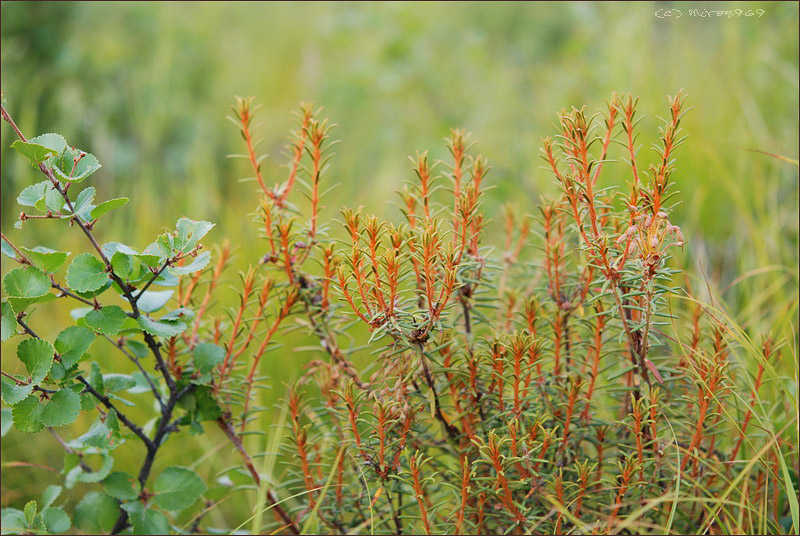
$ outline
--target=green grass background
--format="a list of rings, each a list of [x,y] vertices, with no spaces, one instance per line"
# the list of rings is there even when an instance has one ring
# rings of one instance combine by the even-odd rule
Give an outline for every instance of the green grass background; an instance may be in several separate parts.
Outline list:
[[[226,282],[236,283],[236,271],[256,259],[257,230],[246,215],[254,209],[253,184],[238,181],[250,173],[244,162],[225,157],[241,150],[239,135],[225,118],[234,95],[254,95],[261,105],[259,133],[271,158],[264,165],[269,183],[285,180],[282,152],[295,107],[302,101],[315,101],[338,126],[334,136],[342,140],[325,181],[340,184],[326,199],[323,220],[337,216],[340,206],[365,204],[369,211],[396,221],[399,216],[392,193],[413,175],[406,155],[429,148],[436,159],[447,155],[442,140],[450,128],[467,128],[492,164],[488,213],[510,200],[534,214],[540,196],[556,191],[538,156],[541,137],[552,135],[557,109],[584,104],[598,111],[613,90],[641,95],[643,164],[651,157],[650,144],[656,140],[657,116],[666,113],[665,95],[684,87],[694,108],[682,124],[690,139],[679,151],[675,178],[683,202],[672,219],[681,225],[689,242],[684,255],[695,274],[704,274],[740,324],[753,334],[777,330],[796,343],[798,284],[798,166],[751,150],[764,151],[798,159],[798,4],[790,2],[674,3],[269,3],[156,3],[2,2],[2,90],[22,130],[30,135],[54,131],[97,156],[104,166],[92,179],[100,200],[127,195],[132,202],[97,227],[101,241],[120,240],[141,248],[182,216],[218,222],[210,239],[242,244]],[[20,210],[14,199],[22,188],[38,179],[32,168],[9,149],[13,134],[5,124],[0,132],[2,229],[14,240],[28,246],[40,244],[76,252],[86,250],[78,233],[52,235],[53,222],[29,222],[21,233],[11,226]],[[63,451],[47,433],[31,438],[13,431],[3,439],[2,506],[20,503],[59,477],[46,469],[8,466],[18,460],[60,469]],[[182,439],[181,448],[168,448],[159,464],[188,464],[221,445],[197,467],[207,477],[236,459],[214,430],[208,439]],[[298,374],[306,354],[283,354],[272,352],[265,367],[277,387],[263,396],[268,404],[281,394],[280,382]],[[212,523],[233,528],[249,516],[249,502],[232,501],[214,512]],[[690,9],[765,9],[761,18],[702,18],[688,16]],[[139,447],[127,446],[117,451],[117,469],[136,463]],[[624,165],[606,169],[608,184],[625,184]],[[682,11],[681,19],[657,19],[655,10],[673,7]],[[4,370],[13,366],[13,345],[3,344]],[[60,328],[39,317],[40,330],[53,336]],[[63,435],[82,432],[81,421]]]

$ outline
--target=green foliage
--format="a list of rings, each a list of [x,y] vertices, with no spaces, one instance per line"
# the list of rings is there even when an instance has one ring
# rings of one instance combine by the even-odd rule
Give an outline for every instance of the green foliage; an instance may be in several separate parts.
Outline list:
[[[206,487],[203,481],[193,471],[180,467],[170,467],[161,472],[155,481],[153,490],[155,494],[154,500],[157,505],[166,510],[173,511],[181,510],[194,504],[206,491]]]
[[[127,316],[124,310],[118,306],[111,305],[103,307],[100,309],[89,311],[83,318],[85,325],[94,331],[101,334],[110,336],[115,335],[121,331],[127,319]]]
[[[61,283],[58,273],[71,254],[38,245],[14,247],[3,234],[2,253],[21,265],[3,276],[2,333],[3,342],[23,333],[17,345],[18,366],[7,363],[12,370],[24,369],[26,374],[2,372],[2,400],[12,408],[3,408],[3,436],[12,424],[18,431],[31,434],[82,423],[81,416],[96,413],[94,424],[65,444],[64,486],[70,490],[80,483],[99,487],[88,492],[74,509],[76,527],[85,532],[118,532],[129,527],[137,534],[165,534],[171,530],[169,519],[159,508],[173,513],[193,506],[206,491],[206,484],[191,470],[173,466],[160,472],[148,496],[145,485],[157,453],[169,436],[179,433],[185,424],[193,434],[202,432],[200,421],[219,418],[223,413],[209,390],[193,392],[201,380],[191,384],[182,379],[172,357],[165,361],[165,344],[174,345],[196,315],[182,303],[157,319],[146,316],[167,306],[174,297],[175,289],[156,290],[157,286],[178,287],[182,276],[202,271],[211,261],[211,252],[202,251],[201,241],[215,225],[182,217],[173,231],[157,237],[142,253],[119,242],[98,243],[95,226],[103,215],[128,203],[128,198],[115,198],[95,204],[96,188],[90,185],[77,193],[73,185],[90,177],[101,166],[94,156],[69,145],[59,134],[46,134],[12,146],[44,174],[47,180],[26,187],[18,197],[19,204],[39,210],[39,218],[62,220],[63,231],[76,227],[87,240],[91,252],[80,252],[71,260]],[[28,502],[23,510],[3,509],[3,533],[56,533],[70,530],[72,523],[64,508],[53,506],[61,487],[47,488],[40,512],[35,501]],[[38,334],[38,306],[58,299],[71,300],[80,306],[71,312],[72,325],[63,319],[47,318],[48,325],[60,327],[53,343]],[[132,438],[143,443],[146,452],[137,481],[122,471],[112,472],[115,463],[113,451]],[[183,343],[195,355],[196,367],[207,383],[213,369],[221,363],[225,351],[217,345],[186,339]],[[132,375],[112,361],[99,361],[87,352],[99,338],[109,342],[139,370]],[[137,405],[128,399],[129,394],[149,394],[156,424],[136,425],[124,412]],[[149,357],[157,362],[155,376],[141,362]],[[22,214],[18,226],[35,217]],[[3,118],[13,124],[3,105]],[[96,345],[98,355],[107,350]]]
[[[702,308],[703,324],[686,319],[695,311],[674,300],[689,295],[671,252],[686,243],[673,218],[671,149],[679,147],[680,98],[674,99],[650,175],[632,178],[629,197],[593,186],[606,155],[587,154],[630,131],[628,124],[604,139],[581,109],[559,115],[561,163],[547,143],[544,153],[557,178],[560,198],[542,207],[541,257],[528,257],[532,217],[509,208],[502,213],[507,235],[504,251],[485,244],[490,214],[482,210],[487,160],[471,154],[463,133],[453,132],[449,147],[453,163],[429,163],[427,152],[413,160],[417,179],[400,194],[406,222],[400,226],[344,209],[342,233],[320,219],[330,152],[330,124],[304,105],[290,143],[289,179],[267,187],[252,133],[250,100],[241,99],[234,111],[259,188],[258,227],[266,239],[243,252],[255,265],[241,275],[237,306],[228,311],[217,302],[231,248],[225,243],[212,255],[201,244],[215,224],[183,218],[140,251],[108,238],[102,215],[129,202],[125,197],[94,203],[102,187],[71,188],[100,168],[96,159],[50,133],[13,146],[48,178],[24,189],[18,200],[65,234],[88,240],[68,265],[62,286],[58,273],[70,254],[38,246],[17,248],[3,238],[3,253],[22,265],[4,276],[3,339],[17,343],[18,362],[3,365],[2,395],[18,432],[70,433],[65,445],[64,485],[74,493],[88,491],[74,509],[75,524],[81,531],[162,534],[197,520],[220,499],[258,487],[257,509],[271,508],[281,521],[257,515],[252,532],[310,528],[340,532],[610,532],[660,527],[668,531],[741,529],[742,514],[756,510],[752,492],[733,490],[741,479],[754,491],[760,474],[794,492],[782,451],[770,462],[764,455],[787,431],[770,426],[769,413],[731,393],[754,384],[746,369],[728,363],[729,354],[757,355],[762,372],[783,385],[766,349],[737,338],[736,326]],[[193,469],[157,463],[181,449],[190,435],[203,436],[207,426],[222,430],[242,463],[225,469],[207,484]],[[287,438],[269,426],[257,393],[266,385],[261,373],[300,351],[313,351],[316,358],[288,393],[284,407]],[[40,513],[35,501],[3,512],[3,530],[38,532],[70,530],[67,511],[51,505],[59,493],[49,488]],[[781,512],[796,517],[796,503],[784,498],[764,520],[770,531],[781,530]],[[732,414],[752,411],[764,433],[747,437]],[[70,319],[45,306],[47,300],[76,305]],[[736,453],[746,437],[743,453],[761,449],[743,470]],[[262,433],[270,435],[269,449],[248,455]],[[141,453],[134,467],[119,463],[120,451]],[[737,445],[724,470],[717,467],[715,448],[726,455]],[[264,470],[280,453],[280,478]],[[613,96],[608,113],[624,113],[624,103]],[[316,341],[312,347],[295,344],[299,336]],[[780,459],[782,474],[769,468]]]
[[[75,509],[74,518],[75,525],[87,533],[104,534],[109,532],[113,527],[115,522],[119,515],[119,507],[116,501],[110,496],[104,493],[97,491],[89,491],[77,505]]]
[[[84,253],[76,256],[71,263],[67,270],[66,281],[69,287],[76,292],[90,292],[100,289],[108,280],[108,275],[102,262],[93,255]]]

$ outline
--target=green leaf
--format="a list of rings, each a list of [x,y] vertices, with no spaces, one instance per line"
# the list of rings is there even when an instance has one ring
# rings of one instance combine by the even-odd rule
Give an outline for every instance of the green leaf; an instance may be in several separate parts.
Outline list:
[[[9,243],[4,239],[0,238],[0,250],[3,254],[12,259],[17,259],[16,253]]]
[[[65,477],[65,486],[69,489],[73,488],[76,482],[93,483],[100,482],[107,477],[110,473],[114,463],[114,459],[108,452],[100,452],[103,460],[100,468],[92,472],[85,472],[80,465],[77,465],[70,470]]]
[[[169,269],[171,273],[177,276],[196,272],[202,270],[209,264],[211,256],[210,252],[207,251],[200,254],[188,265],[170,267]]]
[[[139,483],[130,474],[123,472],[112,472],[103,482],[103,486],[106,492],[111,496],[122,501],[128,501],[138,499],[139,490]]]
[[[16,316],[13,308],[10,303],[6,301],[2,301],[0,304],[0,310],[1,314],[0,321],[0,338],[3,342],[7,340],[12,336],[17,333],[16,326]]]
[[[151,535],[160,535],[169,534],[170,530],[168,521],[164,514],[157,510],[147,508],[139,501],[123,504],[122,508],[128,512],[133,528],[134,534]]]
[[[22,511],[15,508],[3,508],[0,512],[0,516],[2,519],[2,534],[11,534],[27,532],[28,524]]]
[[[3,278],[3,285],[7,296],[18,298],[37,298],[48,294],[50,289],[51,283],[47,276],[40,269],[33,267],[22,267],[9,271]]]
[[[206,491],[206,487],[202,479],[195,473],[188,469],[180,467],[170,467],[162,471],[154,483],[155,502],[158,506],[171,511],[181,510],[195,503]]]
[[[207,386],[198,386],[195,390],[194,394],[196,407],[195,419],[198,421],[213,421],[218,419],[222,414],[222,409],[214,397],[212,388]]]
[[[63,206],[63,198],[60,192],[51,186],[52,187],[46,187],[44,195],[42,199],[38,200],[34,206],[38,210],[42,212],[51,212],[55,214],[60,214]]]
[[[37,267],[45,272],[53,273],[60,269],[65,263],[67,258],[70,253],[55,250],[42,246],[37,246],[32,249],[20,247]]]
[[[81,326],[71,326],[62,331],[55,340],[55,348],[61,358],[61,363],[67,370],[78,362],[95,340],[95,336],[93,332]]]
[[[95,447],[103,449],[112,449],[118,446],[120,438],[119,422],[114,412],[109,412],[105,420],[98,418],[86,434],[79,437],[77,441],[88,447]]]
[[[12,413],[10,408],[0,408],[0,437],[4,437],[10,430],[13,424],[13,418]]]
[[[52,149],[36,143],[28,142],[17,140],[11,144],[11,147],[17,151],[29,161],[33,167],[38,167],[38,165],[58,153]]]
[[[109,277],[102,262],[91,254],[83,253],[75,257],[67,270],[66,281],[69,287],[73,290],[80,292],[90,292],[99,289],[108,281]]]
[[[173,337],[183,332],[187,327],[186,323],[175,321],[156,321],[144,316],[142,316],[137,319],[139,326],[149,334],[166,338]]]
[[[51,506],[55,501],[61,493],[63,487],[56,485],[49,485],[44,491],[42,495],[42,508],[45,509]]]
[[[130,375],[115,373],[103,375],[103,381],[106,392],[116,392],[129,389],[135,386],[136,382]]]
[[[99,169],[101,165],[95,156],[87,152],[75,165],[75,158],[79,156],[81,151],[66,146],[63,151],[54,160],[53,170],[58,178],[64,181],[68,181],[74,183],[78,183],[84,180]]]
[[[43,407],[39,402],[38,397],[31,395],[17,404],[12,409],[12,416],[14,425],[18,430],[28,433],[35,433],[41,431],[44,426],[41,421],[40,417]]]
[[[25,206],[35,207],[37,203],[45,197],[46,192],[52,185],[49,179],[26,187],[21,191],[17,199],[18,204]]]
[[[187,218],[182,218],[177,221],[176,228],[177,233],[176,242],[177,248],[183,252],[187,252],[195,247],[200,240],[215,226],[213,223],[202,221],[194,221]]]
[[[163,291],[144,291],[137,301],[137,304],[140,310],[146,313],[152,313],[157,311],[163,307],[169,300],[172,296],[174,292],[173,290],[165,290]]]
[[[47,529],[48,533],[61,533],[71,529],[71,521],[69,517],[63,509],[59,507],[50,507],[42,511],[42,518]]]
[[[216,344],[208,343],[204,343],[196,346],[193,352],[195,369],[202,374],[206,374],[212,371],[214,367],[222,362],[225,356],[225,350]]]
[[[21,341],[17,348],[17,356],[25,365],[27,370],[31,377],[31,382],[38,385],[47,375],[53,362],[55,350],[53,346],[46,340],[35,338],[31,338]]]
[[[37,510],[37,504],[35,500],[30,500],[25,506],[23,511],[28,525],[33,525],[36,516]]]
[[[105,201],[96,206],[91,212],[90,215],[91,219],[98,219],[102,216],[108,212],[112,210],[123,206],[127,204],[130,199],[123,197],[121,198],[117,198]]]
[[[56,133],[45,133],[28,140],[29,143],[33,143],[41,145],[53,150],[57,154],[61,153],[67,146],[67,143],[64,137]]]
[[[80,397],[76,392],[69,388],[63,388],[51,396],[50,401],[46,404],[41,413],[41,420],[44,425],[50,427],[64,426],[70,424],[76,420],[80,412]]]
[[[105,534],[111,531],[120,513],[119,507],[116,501],[107,494],[96,491],[91,491],[85,495],[75,509],[74,516],[75,525],[86,533],[91,534]]]
[[[0,377],[0,391],[3,401],[12,406],[27,398],[32,393],[33,387],[32,383],[20,385],[12,379],[5,376]]]
[[[98,310],[92,310],[84,316],[85,325],[95,331],[109,336],[117,334],[122,328],[128,316],[120,306],[111,306],[106,306]]]
[[[96,194],[96,189],[93,187],[88,187],[81,191],[73,203],[73,213],[80,215],[82,220],[89,220],[89,218],[84,218],[83,216],[85,212],[93,210],[92,202]],[[92,208],[88,207],[92,206]]]
[[[28,298],[8,297],[8,301],[16,312],[22,312],[28,307],[33,304],[42,304],[54,301],[58,299],[56,295],[52,293],[48,293],[42,296],[33,298]]]

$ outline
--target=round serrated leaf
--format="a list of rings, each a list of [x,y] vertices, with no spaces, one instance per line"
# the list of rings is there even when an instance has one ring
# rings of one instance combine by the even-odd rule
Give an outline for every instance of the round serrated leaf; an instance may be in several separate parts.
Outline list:
[[[51,184],[49,180],[45,180],[35,184],[28,186],[22,190],[17,199],[17,201],[20,205],[34,207],[40,200],[44,198],[48,187]]]
[[[124,197],[122,198],[117,198],[108,200],[99,204],[91,211],[90,216],[93,219],[97,219],[113,209],[121,207],[128,203],[129,199]]]
[[[71,521],[69,517],[63,509],[59,507],[49,507],[42,511],[42,518],[49,533],[61,533],[70,529],[71,525]]]
[[[0,331],[2,335],[0,338],[4,342],[12,336],[17,333],[16,328],[16,316],[13,308],[10,303],[6,301],[2,301],[0,307],[2,314],[0,321]]]
[[[38,385],[47,375],[53,362],[55,350],[53,346],[47,341],[43,339],[33,338],[22,340],[17,348],[17,356],[25,365],[27,370],[31,377],[31,382]]]
[[[66,281],[70,288],[78,292],[90,292],[98,289],[104,285],[108,280],[108,275],[102,262],[91,254],[83,253],[75,257],[67,270]]]
[[[81,404],[79,395],[69,388],[63,388],[51,396],[49,401],[42,410],[41,415],[41,422],[46,426],[51,427],[62,426],[70,424],[76,420],[80,412],[80,408]]]
[[[91,491],[85,495],[75,509],[74,516],[75,525],[88,534],[105,534],[111,531],[119,515],[120,511],[117,501],[108,495],[97,491]]]
[[[173,290],[165,290],[163,291],[144,291],[138,299],[137,303],[140,310],[146,313],[150,313],[155,312],[162,308],[169,300],[172,296],[174,292]]]
[[[62,331],[55,340],[55,348],[61,358],[61,364],[67,369],[79,361],[79,360],[86,352],[95,339],[94,333],[86,328],[79,326],[71,326]]]
[[[21,267],[10,271],[3,278],[3,286],[7,296],[18,298],[35,298],[43,296],[49,292],[51,285],[50,281],[44,272],[37,268],[33,267]]]
[[[65,263],[69,253],[55,250],[42,246],[37,246],[31,249],[24,247],[19,248],[24,251],[37,267],[46,272],[53,273],[60,269]]]
[[[209,373],[214,367],[222,362],[225,356],[225,350],[216,344],[210,343],[204,343],[196,346],[193,352],[194,364],[196,369],[202,374]]]
[[[103,482],[103,487],[108,494],[117,499],[125,501],[134,500],[138,498],[139,483],[130,474],[123,472],[112,472]]]
[[[12,379],[5,376],[0,377],[0,391],[3,401],[8,404],[13,406],[28,397],[32,392],[33,388],[33,384],[25,384],[21,385]]]
[[[155,503],[164,509],[172,511],[179,510],[190,506],[200,498],[206,490],[205,482],[195,473],[188,469],[180,467],[169,467],[160,473],[154,484]]]
[[[57,154],[54,150],[39,144],[30,142],[25,142],[18,140],[11,144],[11,147],[16,150],[30,162],[32,166],[37,167],[38,164]]]
[[[175,321],[156,321],[146,317],[142,316],[137,319],[139,326],[149,334],[166,338],[173,337],[183,332],[187,327],[186,323]]]
[[[133,528],[134,534],[147,535],[157,535],[168,534],[170,530],[169,523],[166,517],[161,511],[146,507],[139,501],[123,504],[122,508],[128,512]]]
[[[86,326],[95,331],[109,336],[117,334],[122,328],[128,316],[120,306],[106,306],[98,310],[93,310],[87,313],[83,318]]]
[[[43,429],[44,426],[41,421],[40,416],[44,405],[39,404],[39,399],[35,395],[31,395],[17,404],[12,409],[12,417],[15,428],[23,432],[30,433],[36,433]]]

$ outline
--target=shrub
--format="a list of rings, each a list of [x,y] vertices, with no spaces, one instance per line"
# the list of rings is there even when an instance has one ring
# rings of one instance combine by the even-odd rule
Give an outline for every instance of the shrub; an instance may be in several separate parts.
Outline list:
[[[797,441],[785,438],[796,422],[761,395],[796,403],[796,394],[774,366],[783,353],[782,342],[764,336],[759,344],[719,308],[692,295],[677,257],[687,240],[672,219],[675,152],[684,140],[680,132],[685,100],[680,93],[671,98],[653,163],[646,169],[638,162],[636,98],[612,95],[602,119],[575,108],[559,113],[558,137],[543,141],[542,156],[560,188],[559,198],[542,201],[536,218],[507,205],[497,219],[505,234],[498,247],[490,246],[492,218],[482,209],[490,168],[461,130],[450,133],[450,162],[435,162],[424,152],[411,159],[416,178],[399,193],[404,222],[398,226],[358,209],[343,208],[339,222],[329,226],[320,219],[333,126],[311,106],[302,106],[290,143],[287,181],[269,187],[261,167],[251,99],[237,99],[232,119],[240,130],[260,198],[255,215],[263,246],[241,277],[238,305],[220,315],[214,305],[221,274],[230,261],[230,247],[223,243],[214,261],[200,242],[214,225],[184,218],[144,249],[97,239],[100,217],[128,201],[122,197],[94,205],[94,188],[74,192],[99,166],[96,159],[53,133],[27,140],[2,106],[3,117],[21,138],[13,144],[47,179],[25,189],[17,200],[32,211],[19,220],[56,219],[86,236],[92,252],[75,255],[61,278],[69,254],[38,246],[27,248],[3,238],[3,253],[21,265],[3,277],[2,339],[17,336],[21,375],[3,372],[2,393],[17,429],[31,434],[73,423],[82,411],[97,415],[91,429],[63,445],[68,455],[63,484],[97,483],[74,509],[74,522],[86,531],[153,533],[200,531],[205,513],[218,505],[205,497],[207,484],[189,468],[175,466],[150,475],[157,454],[178,433],[203,434],[210,423],[223,432],[242,460],[228,475],[251,478],[257,489],[251,532],[312,533],[443,533],[788,532],[799,527],[793,476]],[[268,384],[262,372],[289,330],[317,340],[319,355],[287,390],[276,428],[262,430],[258,392]],[[23,510],[3,509],[3,530],[60,532],[70,529],[70,516],[53,504],[62,488],[53,486]],[[54,342],[40,338],[30,319],[35,308],[59,299],[81,302]],[[267,431],[286,471],[279,482],[266,478],[262,465],[271,453],[248,453],[243,437]],[[103,369],[89,350],[99,337],[139,368],[133,375]],[[128,440],[142,443],[145,451],[137,475],[112,469],[114,449]],[[153,425],[139,425],[126,415],[127,395],[138,391],[152,398],[138,405],[153,411]],[[629,178],[627,191],[602,186],[608,173]],[[615,144],[627,166],[611,160]]]

